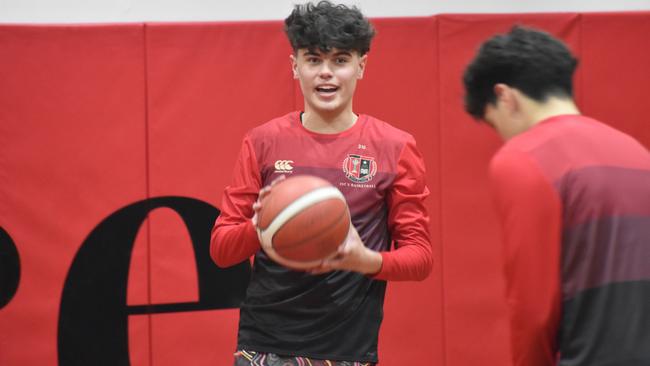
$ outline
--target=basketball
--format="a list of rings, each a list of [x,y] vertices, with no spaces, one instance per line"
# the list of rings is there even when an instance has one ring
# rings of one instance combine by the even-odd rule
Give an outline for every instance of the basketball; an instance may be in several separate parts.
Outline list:
[[[258,214],[257,229],[262,247],[269,257],[280,264],[293,269],[305,269],[316,266],[322,260],[334,255],[347,236],[350,225],[350,215],[345,198],[341,192],[324,179],[308,175],[298,175],[283,180],[274,185],[270,192],[261,202],[262,206]]]

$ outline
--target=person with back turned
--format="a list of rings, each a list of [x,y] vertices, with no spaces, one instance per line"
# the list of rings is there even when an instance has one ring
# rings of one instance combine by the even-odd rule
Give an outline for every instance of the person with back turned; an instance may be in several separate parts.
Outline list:
[[[509,33],[497,35],[484,42],[464,73],[465,108],[468,113],[492,126],[507,141],[490,162],[489,176],[502,229],[507,301],[509,316],[512,359],[515,366],[650,366],[650,155],[647,149],[631,137],[601,122],[581,114],[573,100],[572,77],[578,61],[562,42],[542,31],[516,26]]]

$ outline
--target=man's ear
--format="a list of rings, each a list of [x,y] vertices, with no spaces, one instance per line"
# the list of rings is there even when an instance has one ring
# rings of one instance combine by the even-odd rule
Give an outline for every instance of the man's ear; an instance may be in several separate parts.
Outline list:
[[[365,54],[359,58],[359,69],[357,77],[357,79],[362,79],[367,61],[368,56],[369,55]]]
[[[519,102],[514,92],[514,89],[506,84],[500,83],[494,84],[494,92],[496,96],[496,102],[497,104],[501,103],[507,110],[512,111],[518,109]]]
[[[298,79],[297,64],[297,62],[295,54],[291,54],[290,57],[291,67],[294,79]]]

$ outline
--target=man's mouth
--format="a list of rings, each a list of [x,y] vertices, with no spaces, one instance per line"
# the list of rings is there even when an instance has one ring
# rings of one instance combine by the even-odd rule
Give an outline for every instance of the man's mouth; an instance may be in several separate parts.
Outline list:
[[[322,93],[332,93],[336,92],[339,88],[335,86],[319,86],[321,87],[316,87],[316,91]]]

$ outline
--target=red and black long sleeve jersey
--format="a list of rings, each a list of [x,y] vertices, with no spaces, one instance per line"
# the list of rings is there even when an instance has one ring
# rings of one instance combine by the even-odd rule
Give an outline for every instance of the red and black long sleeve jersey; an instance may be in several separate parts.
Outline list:
[[[507,300],[509,305],[512,352],[515,366],[631,366],[650,365],[650,153],[631,137],[604,124],[583,116],[565,115],[548,119],[508,141],[492,160],[490,174],[503,229]]]
[[[212,232],[211,256],[219,266],[230,266],[255,255],[252,278],[240,314],[238,348],[335,360],[377,362],[377,337],[383,315],[382,311],[386,280],[422,280],[429,274],[432,267],[432,254],[428,229],[428,214],[423,202],[429,193],[425,183],[425,171],[423,161],[412,136],[370,116],[360,115],[352,128],[337,134],[320,134],[309,131],[302,126],[298,111],[256,127],[245,136],[235,170],[232,184],[226,188],[219,217]],[[262,250],[250,219],[253,215],[252,206],[261,188],[271,183],[278,175],[309,174],[326,179],[343,193],[348,203],[352,222],[366,246],[381,253],[383,258],[382,270],[372,278],[355,272],[338,271],[316,276],[287,269],[270,260]]]

